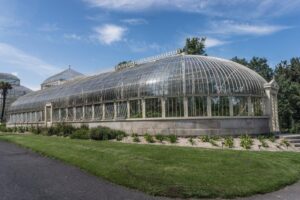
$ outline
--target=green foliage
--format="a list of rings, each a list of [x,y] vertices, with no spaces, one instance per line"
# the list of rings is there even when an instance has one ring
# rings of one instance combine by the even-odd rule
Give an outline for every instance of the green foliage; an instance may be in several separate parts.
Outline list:
[[[107,127],[103,127],[99,126],[100,127],[92,128],[90,130],[90,138],[94,140],[107,140],[116,139],[118,135],[122,135],[118,138],[126,136],[126,133],[122,131],[118,130],[114,130]]]
[[[289,61],[283,61],[276,66],[275,73],[275,77],[277,82],[279,86],[278,99],[278,106],[279,122],[281,131],[285,132],[300,133],[300,58],[293,58]]]
[[[255,71],[268,81],[270,81],[272,78],[274,73],[272,69],[268,64],[268,62],[266,58],[254,57],[249,61],[248,62],[245,58],[241,58],[235,57],[231,59],[233,61],[248,67],[253,70]]]
[[[144,136],[145,140],[149,143],[155,143],[155,139],[154,141],[153,136],[146,133]]]
[[[91,138],[89,136],[89,131],[88,129],[80,128],[82,129],[77,129],[75,132],[70,135],[70,138],[73,139],[87,139]]]
[[[188,54],[193,55],[206,55],[205,50],[205,44],[206,38],[204,37],[201,38],[195,37],[191,38],[187,38],[186,40],[186,43],[184,47],[181,51],[182,51]]]
[[[210,138],[209,143],[213,146],[218,146],[218,145],[215,140],[211,139]]]
[[[160,134],[156,134],[158,135],[155,135],[155,139],[159,141],[161,143],[165,140],[165,136]]]
[[[140,140],[138,135],[133,133],[132,135],[133,141],[134,142],[139,143],[140,141]]]
[[[224,143],[225,147],[232,148],[234,147],[234,141],[233,137],[229,136],[224,138]]]
[[[5,124],[0,124],[0,132],[7,132],[7,129]]]
[[[285,139],[283,139],[280,143],[281,146],[289,147],[290,145],[290,143]]]
[[[176,143],[178,139],[179,138],[175,135],[173,134],[169,134],[171,135],[168,135],[168,140],[169,138],[170,143]]]
[[[12,85],[10,83],[2,81],[0,81],[0,88],[1,92],[0,92],[2,99],[1,97],[2,103],[1,101],[2,108],[0,108],[1,109],[0,122],[4,122],[5,120],[6,99],[7,97],[8,91],[12,89]]]
[[[188,140],[191,145],[195,145],[197,143],[195,141],[191,136]]]
[[[201,141],[204,142],[209,142],[210,141],[210,137],[207,135],[203,135],[205,136],[200,136]]]
[[[76,128],[71,125],[62,123],[60,123],[56,125],[56,128],[58,133],[57,135],[68,136],[72,135],[76,129]]]
[[[266,148],[270,147],[269,146],[265,140],[267,138],[264,136],[259,136],[258,139],[260,142],[262,147]]]
[[[241,142],[240,140],[240,146],[244,148],[245,149],[251,149],[252,144],[253,146],[253,141],[251,137],[247,135],[242,135],[240,138]]]

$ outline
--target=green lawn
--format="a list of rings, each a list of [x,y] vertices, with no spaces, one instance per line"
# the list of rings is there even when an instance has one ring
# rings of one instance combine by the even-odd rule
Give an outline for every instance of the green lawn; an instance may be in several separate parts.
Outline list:
[[[137,189],[153,195],[169,196],[174,197],[222,197],[228,198],[269,192],[295,182],[300,179],[300,154],[289,152],[260,152],[244,151],[222,150],[214,150],[195,148],[150,145],[124,144],[115,142],[103,141],[73,140],[60,137],[53,137],[30,135],[1,135],[0,140],[10,141],[26,147],[43,154],[66,162],[79,167],[84,170],[118,184]]]

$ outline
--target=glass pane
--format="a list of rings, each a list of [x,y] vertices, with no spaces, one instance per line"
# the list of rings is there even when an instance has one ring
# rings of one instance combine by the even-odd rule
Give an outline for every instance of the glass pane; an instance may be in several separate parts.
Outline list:
[[[149,118],[162,117],[161,102],[161,100],[157,98],[154,98],[150,99],[146,99],[145,102],[146,106],[145,104],[146,110],[146,117]]]
[[[188,97],[188,116],[207,116],[207,97],[205,96],[197,96],[193,97]]]
[[[252,97],[251,100],[253,105],[254,115],[255,116],[262,116],[263,114],[263,103],[262,98],[258,97]]]
[[[236,116],[247,116],[248,114],[248,104],[247,97],[232,97],[231,100],[232,98],[233,111],[233,115]]]
[[[94,119],[97,120],[101,120],[103,115],[103,106],[99,104],[95,104],[97,105],[94,105]]]
[[[85,119],[87,120],[91,120],[92,118],[92,113],[93,115],[92,111],[92,107],[90,104],[89,106],[85,106]]]
[[[229,110],[229,99],[228,97],[218,96],[216,97],[211,97],[211,108],[212,116],[228,116],[230,115]]]
[[[142,104],[141,100],[134,100],[130,101],[130,118],[142,118]]]
[[[114,103],[108,103],[106,104],[105,105],[105,118],[106,120],[113,119],[114,119]]]
[[[61,121],[66,121],[66,116],[67,118],[66,113],[66,109],[65,108],[61,108],[60,110],[61,112]]]
[[[83,107],[76,107],[76,120],[82,120],[83,118]]]
[[[60,121],[59,120],[59,109],[54,109],[53,111],[53,115],[52,118],[53,116],[53,121],[56,122]]]
[[[68,121],[73,121],[74,119],[74,110],[71,106],[69,109],[68,107]]]
[[[170,97],[165,100],[166,113],[166,117],[180,117],[184,116],[184,112],[183,99],[182,97]]]
[[[127,117],[127,102],[118,102],[117,105],[117,118],[120,119],[126,119]]]

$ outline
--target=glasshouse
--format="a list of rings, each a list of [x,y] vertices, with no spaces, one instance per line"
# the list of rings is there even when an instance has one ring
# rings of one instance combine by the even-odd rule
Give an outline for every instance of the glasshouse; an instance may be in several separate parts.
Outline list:
[[[19,97],[31,92],[31,90],[21,85],[20,84],[20,79],[14,75],[6,73],[0,73],[0,82],[4,82],[9,83],[12,87],[12,89],[8,90],[8,93],[6,99],[5,109],[4,111],[5,115],[4,115],[6,119],[6,112],[10,105]],[[2,103],[3,101],[2,92],[0,92],[0,113],[2,113]]]
[[[92,76],[84,76],[65,82],[64,84],[34,92],[21,97],[10,106],[10,119],[8,123],[11,126],[50,126],[59,123],[69,123],[75,126],[85,124],[91,127],[102,126],[123,130],[128,133],[171,134],[184,135],[219,134],[254,134],[274,132],[279,132],[277,109],[277,98],[278,86],[273,79],[269,84],[259,74],[244,66],[228,60],[213,57],[196,55],[187,55],[183,53],[176,52],[118,65],[113,71]]]

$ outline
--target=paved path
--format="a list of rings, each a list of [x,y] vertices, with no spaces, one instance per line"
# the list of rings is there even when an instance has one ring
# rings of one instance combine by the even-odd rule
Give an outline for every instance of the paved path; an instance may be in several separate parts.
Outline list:
[[[140,192],[110,183],[100,178],[88,174],[76,168],[69,165],[66,165],[56,160],[47,158],[12,144],[0,141],[0,200],[141,200],[168,199],[166,198],[157,198],[146,195]],[[300,182],[275,192],[263,195],[257,195],[246,198],[240,198],[236,200],[300,200]]]

